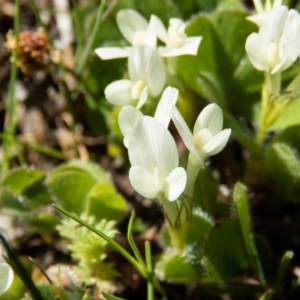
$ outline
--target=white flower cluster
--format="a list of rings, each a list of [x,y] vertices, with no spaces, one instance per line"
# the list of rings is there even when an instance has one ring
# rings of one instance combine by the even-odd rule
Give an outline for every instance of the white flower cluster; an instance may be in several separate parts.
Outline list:
[[[128,57],[128,68],[129,78],[116,81],[108,85],[105,90],[105,95],[108,101],[115,105],[123,106],[118,117],[119,125],[124,137],[124,144],[128,150],[131,167],[129,173],[129,179],[134,189],[143,196],[152,199],[156,198],[162,201],[167,209],[171,209],[175,207],[167,203],[176,201],[184,191],[189,197],[193,197],[192,193],[196,176],[206,157],[219,153],[225,146],[231,133],[230,129],[222,130],[223,122],[223,115],[221,109],[215,104],[210,104],[202,111],[197,120],[192,134],[176,106],[179,91],[175,88],[169,86],[164,91],[158,104],[154,117],[144,116],[139,110],[149,97],[158,97],[164,89],[166,78],[165,66],[161,57],[176,57],[182,55],[196,55],[202,37],[188,37],[185,32],[185,24],[181,19],[170,18],[168,30],[157,16],[152,15],[149,22],[133,10],[128,9],[120,11],[117,15],[117,24],[123,36],[132,46],[123,48],[107,47],[99,48],[94,51],[103,59],[110,59],[124,57]],[[190,152],[190,159],[186,170],[179,166],[179,157],[176,144],[168,128],[171,118],[174,123],[186,146]],[[166,45],[157,48],[157,38]],[[176,219],[171,215],[172,220]],[[136,102],[136,107],[132,106]]]
[[[273,7],[267,0],[268,5],[264,11],[258,0],[256,6],[259,14],[247,18],[259,26],[259,33],[253,33],[247,38],[246,45],[246,50],[251,62],[256,69],[273,74],[284,71],[292,65],[298,57],[300,53],[300,16],[298,12],[283,5],[278,0],[273,2]]]
[[[185,32],[186,25],[182,20],[175,18],[170,19],[168,29],[166,29],[161,20],[157,16],[152,15],[149,23],[145,18],[135,11],[130,9],[118,11],[117,18],[117,23],[120,31],[131,47],[102,47],[95,49],[96,53],[102,60],[128,57],[128,67],[129,79],[124,79],[113,82],[107,86],[104,92],[107,99],[110,103],[120,106],[132,104],[136,102],[138,108],[142,107],[148,97],[156,97],[161,94],[165,85],[166,77],[166,72],[162,57],[176,57],[182,55],[196,55],[202,37],[188,37]],[[158,39],[165,44],[165,46],[156,48]]]
[[[219,153],[226,145],[230,136],[231,130],[229,129],[222,130],[223,122],[223,117],[222,110],[215,104],[210,104],[204,108],[197,119],[194,128],[194,134],[191,133],[186,123],[175,105],[178,97],[178,89],[171,87],[167,87],[164,92],[158,105],[154,117],[145,116],[136,108],[132,106],[123,106],[119,114],[119,124],[124,137],[124,143],[128,150],[130,162],[132,166],[129,173],[130,182],[136,191],[144,197],[151,198],[165,199],[169,201],[177,200],[184,191],[191,197],[196,176],[206,157]],[[190,153],[191,160],[187,168],[187,173],[179,164],[178,153],[175,142],[168,128],[171,118]]]

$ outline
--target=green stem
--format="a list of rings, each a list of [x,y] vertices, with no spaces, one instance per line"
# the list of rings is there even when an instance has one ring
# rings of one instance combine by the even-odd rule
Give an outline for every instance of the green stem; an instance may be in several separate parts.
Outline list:
[[[55,158],[56,158],[64,160],[65,158],[65,157],[61,152],[61,151],[54,149],[50,147],[45,146],[38,144],[31,143],[24,141],[21,140],[15,137],[13,137],[13,143],[15,143],[31,149],[43,154],[51,156]],[[0,139],[5,139],[5,134],[1,133],[0,134]],[[19,160],[25,162],[23,158],[22,158]]]
[[[260,300],[270,300],[271,298],[275,293],[276,292],[272,289],[270,289],[266,291],[259,299]]]
[[[65,159],[65,157],[61,151],[54,149],[50,147],[45,146],[38,144],[31,143],[25,142],[18,140],[15,141],[25,146],[26,147],[36,151],[43,154],[54,157],[55,158],[63,160]]]
[[[76,35],[77,41],[75,57],[75,64],[76,66],[79,62],[79,59],[82,52],[82,50],[84,46],[84,30],[82,21],[82,17],[81,13],[79,9],[78,2],[77,0],[72,0],[73,12],[73,18],[76,30]]]
[[[276,278],[275,284],[275,288],[278,290],[282,289],[283,284],[287,271],[287,269],[291,261],[294,256],[294,253],[291,251],[286,251],[283,256],[280,262],[279,267]]]
[[[34,0],[29,0],[30,5],[33,12],[36,18],[39,25],[40,26],[44,29],[46,30],[46,26],[43,21],[42,21],[40,12],[36,5]]]
[[[144,269],[148,269],[147,268],[141,255],[135,243],[132,235],[133,225],[135,217],[135,211],[132,211],[131,214],[128,227],[127,233],[127,237],[130,245],[134,253],[137,260]]]
[[[90,37],[87,42],[87,45],[84,50],[81,58],[80,63],[78,61],[78,67],[76,70],[76,74],[81,74],[84,68],[91,51],[94,45],[94,42],[100,28],[101,22],[102,17],[104,9],[104,1],[101,1],[101,4],[98,10],[95,23],[92,30]]]
[[[265,72],[264,75],[265,75],[265,79],[262,90],[262,104],[260,120],[259,127],[256,137],[257,142],[261,144],[263,141],[265,137],[267,131],[272,124],[268,124],[268,119],[271,113],[274,106],[273,103],[274,99],[279,96],[280,92],[281,84],[281,74],[280,72],[273,74],[268,73],[270,72]]]
[[[147,240],[145,243],[145,252],[146,262],[147,270],[149,274],[153,274],[152,268],[152,264],[151,249],[150,244]],[[154,291],[152,281],[148,281],[147,286],[147,300],[154,300]]]
[[[190,153],[188,158],[187,171],[187,182],[185,190],[185,192],[184,192],[186,196],[192,199],[194,198],[194,185],[197,177],[199,173],[201,167],[204,167],[204,165],[203,161],[199,161],[194,155]]]
[[[37,288],[29,275],[27,270],[26,269],[20,261],[16,253],[10,246],[2,234],[0,232],[0,239],[2,242],[8,254],[9,258],[5,257],[4,258],[6,261],[12,268],[22,281],[28,290],[31,294],[32,298],[35,300],[45,300],[45,299]]]
[[[18,72],[17,63],[18,57],[17,46],[13,51],[12,57],[13,57],[10,75],[8,98],[4,126],[5,138],[3,142],[4,155],[1,170],[2,176],[10,167],[10,161],[11,147],[13,142],[13,138],[15,130],[17,117],[16,119],[18,104],[15,98],[15,85],[17,77]],[[18,45],[19,40],[20,24],[20,0],[16,0],[15,8],[16,8],[15,14],[14,25],[14,34],[16,38],[16,44]]]

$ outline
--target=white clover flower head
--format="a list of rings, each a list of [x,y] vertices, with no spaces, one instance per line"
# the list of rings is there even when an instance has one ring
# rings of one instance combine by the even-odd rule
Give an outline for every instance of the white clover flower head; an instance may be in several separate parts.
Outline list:
[[[183,168],[178,166],[179,162],[178,153],[175,141],[165,126],[155,118],[145,116],[136,123],[133,129],[128,142],[128,147],[129,159],[132,166],[129,172],[129,178],[132,185],[135,190],[144,197],[152,199],[157,198],[164,198],[170,201],[175,201],[181,195],[185,188],[187,179],[186,173]]]
[[[186,146],[195,160],[200,164],[204,161],[206,157],[214,155],[218,153],[223,150],[227,143],[229,139],[231,133],[231,129],[226,129],[222,130],[223,124],[223,115],[222,111],[218,105],[214,104],[208,104],[202,111],[199,115],[195,123],[193,133],[191,132],[179,111],[174,106],[173,110],[172,119],[176,127]]]
[[[156,37],[155,33],[149,25],[147,20],[141,15],[137,12],[131,9],[126,9],[118,11],[116,19],[117,24],[120,31],[123,36],[131,46],[138,45],[148,45],[156,49]],[[119,58],[124,58],[129,56],[131,47],[100,47],[96,49],[95,48],[95,52],[101,59],[105,60]]]
[[[159,121],[167,128],[168,128],[171,118],[171,113],[173,108],[176,104],[178,96],[179,90],[170,86],[165,89],[157,106],[154,118]],[[133,128],[138,121],[145,116],[136,108],[127,104],[126,106],[123,106],[119,113],[118,118],[118,122],[122,133],[124,138],[124,143],[125,147],[128,147],[128,140]]]
[[[132,104],[134,101],[138,101],[137,108],[142,107],[147,100],[148,96],[155,97],[161,93],[165,85],[166,75],[164,64],[158,53],[151,47],[146,45],[136,46],[132,47],[128,60],[129,79],[120,80],[113,82],[107,86],[104,92],[107,99],[111,104],[122,106]]]
[[[164,47],[160,47],[159,50],[160,54],[164,57],[173,57],[183,55],[197,55],[198,48],[203,37],[188,37],[185,32],[186,25],[181,19],[175,18],[171,18],[169,21],[169,26],[167,31],[161,20],[156,16],[152,15],[150,19],[149,25],[153,30],[156,34],[157,38],[167,45]]]
[[[6,292],[11,285],[13,280],[14,275],[12,269],[7,263],[1,262],[0,265],[0,295],[1,295]],[[1,256],[1,247],[0,249],[0,258]]]
[[[263,19],[260,24],[259,33],[253,33],[246,39],[246,51],[252,64],[256,69],[274,74],[285,70],[291,66],[298,57],[300,52],[300,16],[298,12],[292,9],[290,11],[285,5],[280,5],[265,13]]]

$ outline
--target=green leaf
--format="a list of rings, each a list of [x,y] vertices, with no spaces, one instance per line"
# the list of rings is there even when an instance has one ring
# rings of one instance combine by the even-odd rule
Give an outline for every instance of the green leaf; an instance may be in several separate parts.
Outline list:
[[[188,251],[194,255],[200,257],[203,255],[205,242],[208,235],[213,226],[212,220],[211,219],[208,214],[198,209],[199,210],[195,210],[192,214],[192,217],[188,225],[187,230],[187,237]]]
[[[44,173],[40,171],[28,168],[17,168],[7,174],[2,180],[1,185],[4,186],[13,192],[20,194],[35,183],[39,181],[45,177]]]
[[[284,129],[290,126],[296,125],[300,123],[300,113],[299,115],[300,107],[300,98],[293,100],[287,107],[284,111],[278,118],[272,126],[272,128],[277,129]]]
[[[271,300],[273,295],[275,294],[275,290],[271,289],[267,290],[259,299],[260,300]]]
[[[177,16],[177,12],[176,7],[173,3],[172,1],[166,0],[159,0],[143,1],[135,0],[134,3],[135,1],[136,10],[140,12],[146,19],[150,18],[151,14],[158,16],[166,25],[170,18],[175,17]]]
[[[87,162],[80,160],[73,160],[67,164],[69,165],[67,166],[73,166],[80,169],[85,171],[89,173],[97,182],[102,183],[110,183],[110,181],[107,176],[105,172],[100,166],[93,163]]]
[[[25,202],[23,197],[19,195],[15,194],[14,195],[11,191],[4,189],[6,188],[0,188],[0,207],[5,210],[11,214],[22,216],[22,215],[25,216],[29,214],[30,213],[30,209],[26,203]]]
[[[214,226],[209,235],[206,242],[204,256],[205,265],[210,276],[215,280],[224,279],[228,279],[240,276],[246,271],[249,265],[240,225],[238,220],[228,220]]]
[[[300,126],[294,126],[288,128],[275,137],[273,141],[268,148],[266,154],[266,159],[263,168],[265,177],[271,182],[274,190],[279,196],[282,199],[286,201],[292,201],[299,202],[300,184],[300,163],[299,159],[300,155],[300,147],[299,143],[300,133]]]
[[[125,299],[111,295],[104,292],[102,292],[103,296],[107,299],[105,300],[125,300]]]
[[[104,171],[99,167],[94,164],[76,160],[66,165],[63,165],[53,170],[49,175],[47,179],[47,183],[51,191],[55,197],[58,204],[69,211],[79,215],[89,209],[90,202],[88,200],[89,192],[98,184],[110,184],[110,183]]]
[[[186,283],[196,282],[203,278],[207,277],[207,272],[204,265],[203,261],[200,259],[192,256],[180,255],[176,255],[169,260],[165,265],[164,270],[164,275],[167,280],[170,280],[175,282]]]
[[[263,236],[256,234],[254,234],[254,240],[257,251],[258,254],[260,259],[265,277],[267,281],[271,281],[273,275],[272,270],[273,265],[272,260],[272,252],[270,246],[267,241]]]
[[[234,75],[236,70],[245,56],[245,49],[244,47],[247,36],[255,30],[256,26],[245,19],[248,14],[245,12],[237,10],[221,10],[215,12],[209,16],[200,14],[193,18],[187,27],[186,31],[189,36],[203,36],[197,57],[183,56],[178,58],[178,66],[177,70],[185,81],[185,83],[198,93],[205,96],[211,96],[212,89],[209,85],[215,86],[218,93],[213,93],[215,101],[219,102],[228,97],[228,100],[235,96],[231,94],[231,89],[239,90],[241,89],[235,81]],[[245,98],[242,103],[245,105]]]
[[[245,244],[248,254],[250,257],[254,254],[252,252],[253,236],[251,228],[251,220],[248,201],[246,189],[245,185],[244,187],[239,181],[235,186],[234,191],[234,198],[240,223]]]
[[[12,207],[11,208],[23,210],[24,207],[30,208],[34,208],[51,203],[51,197],[48,190],[44,184],[45,174],[41,171],[23,167],[22,168],[18,168],[6,174],[1,183],[2,188],[1,197],[7,197],[9,193],[14,198],[18,201],[12,200],[12,203],[8,203],[5,199],[0,200],[4,206]]]
[[[245,186],[238,182],[235,186],[234,193],[234,199],[237,209],[237,211],[244,241],[247,253],[250,259],[251,264],[255,269],[258,277],[262,282],[266,282],[265,281],[264,275],[259,256],[254,242],[253,235],[251,228],[251,219],[246,188]]]
[[[195,207],[199,207],[202,210],[210,214],[214,214],[215,204],[217,203],[215,203],[218,191],[218,183],[214,180],[211,177],[206,168],[201,168],[197,177],[196,180],[194,187],[194,195]]]
[[[236,0],[218,0],[218,5],[217,9],[242,9],[243,7],[242,3],[240,2],[242,1]]]
[[[61,206],[78,215],[85,211],[85,206],[89,192],[98,182],[87,172],[75,167],[71,166],[63,166],[52,171],[49,176],[47,180],[48,185],[50,189],[55,197],[57,203]]]
[[[126,202],[122,195],[116,192],[115,188],[110,184],[99,184],[94,186],[90,192],[87,197],[87,204],[88,208],[86,210],[87,213],[96,217],[97,220],[106,219],[111,220],[115,220],[119,221],[124,215],[126,208]]]

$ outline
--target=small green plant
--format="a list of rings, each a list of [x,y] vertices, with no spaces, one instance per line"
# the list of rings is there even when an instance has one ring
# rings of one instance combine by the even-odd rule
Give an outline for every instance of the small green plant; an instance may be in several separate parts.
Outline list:
[[[73,267],[72,269],[79,280],[87,285],[93,285],[95,284],[100,288],[106,291],[110,291],[115,278],[118,276],[118,272],[116,271],[114,263],[107,261],[107,252],[111,249],[109,243],[85,227],[79,226],[78,223],[68,218],[64,218],[61,224],[57,228],[61,236],[69,240],[67,247],[71,252],[71,256],[78,264]],[[104,219],[99,222],[96,222],[94,217],[90,216],[89,217],[82,215],[80,218],[92,225],[98,230],[104,233],[108,236],[113,239],[117,233],[115,221],[108,221]]]

